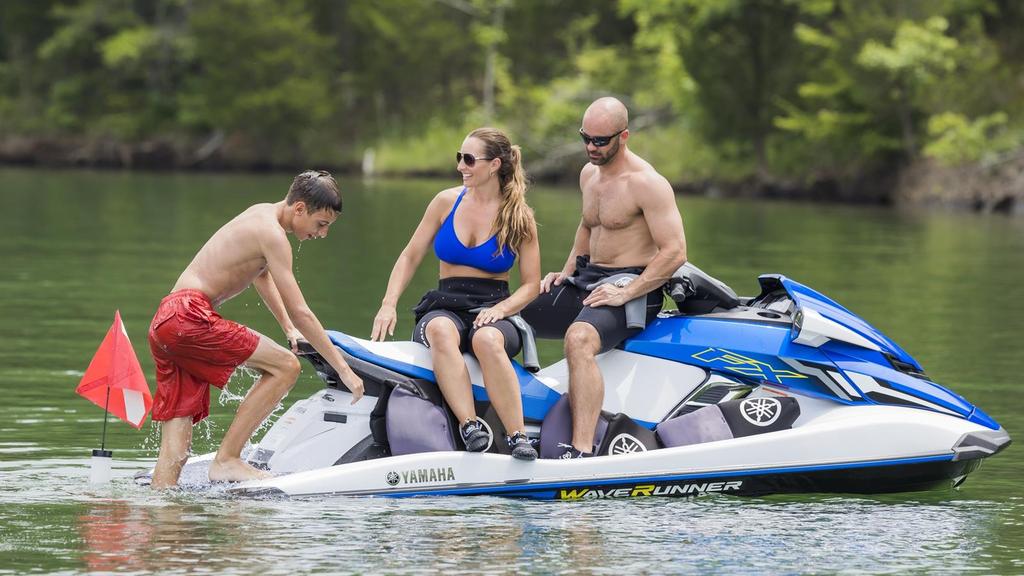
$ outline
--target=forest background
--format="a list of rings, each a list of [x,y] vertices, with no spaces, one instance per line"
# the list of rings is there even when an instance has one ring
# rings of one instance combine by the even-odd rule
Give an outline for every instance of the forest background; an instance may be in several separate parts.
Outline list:
[[[985,211],[1024,211],[1024,3],[1013,0],[7,0],[0,3],[0,162],[11,164],[169,169],[263,170],[326,167],[340,172],[418,176],[450,173],[455,150],[468,130],[483,125],[501,126],[522,147],[533,178],[572,181],[585,160],[577,132],[585,105],[602,94],[620,97],[631,108],[631,146],[681,190],[711,195],[809,198],[846,201],[945,205]]]

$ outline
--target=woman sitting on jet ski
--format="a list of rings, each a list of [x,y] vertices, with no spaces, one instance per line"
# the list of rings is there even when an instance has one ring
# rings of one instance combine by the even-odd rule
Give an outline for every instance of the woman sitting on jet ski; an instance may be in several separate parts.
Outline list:
[[[540,280],[539,242],[533,211],[525,202],[526,180],[519,146],[511,144],[506,135],[494,128],[477,128],[466,137],[456,155],[458,171],[462,174],[463,185],[441,191],[430,202],[419,225],[393,267],[382,304],[374,320],[371,339],[380,341],[393,334],[397,318],[396,305],[431,243],[440,262],[439,287],[426,293],[414,309],[416,322],[412,339],[429,347],[438,385],[460,425],[460,434],[468,451],[484,451],[490,443],[489,433],[475,413],[471,380],[461,353],[471,351],[480,363],[489,397],[502,424],[512,435],[506,438],[514,457],[532,461],[538,455],[526,435],[519,386],[510,358],[518,353],[522,345],[518,329],[508,320],[538,295]],[[509,272],[518,256],[521,285],[510,295],[508,284]]]

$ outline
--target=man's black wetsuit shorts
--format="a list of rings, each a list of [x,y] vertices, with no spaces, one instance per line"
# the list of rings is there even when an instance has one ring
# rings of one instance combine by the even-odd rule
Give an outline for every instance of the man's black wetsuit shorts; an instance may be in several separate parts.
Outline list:
[[[611,268],[591,264],[588,256],[578,256],[576,270],[573,275],[576,285],[566,282],[552,287],[550,292],[543,293],[519,313],[534,329],[539,338],[561,339],[572,322],[584,322],[594,326],[601,338],[601,353],[610,350],[627,338],[641,331],[627,326],[624,306],[584,306],[583,301],[590,293],[585,287],[608,277],[623,273],[640,274],[645,270],[641,267]],[[662,309],[664,297],[662,287],[647,294],[646,318],[648,323],[653,320]]]

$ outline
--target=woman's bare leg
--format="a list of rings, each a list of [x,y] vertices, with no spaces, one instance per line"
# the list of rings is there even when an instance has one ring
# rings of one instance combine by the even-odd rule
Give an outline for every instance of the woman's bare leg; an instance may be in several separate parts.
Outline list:
[[[475,332],[472,342],[474,353],[480,364],[489,398],[508,435],[518,432],[525,433],[521,395],[517,377],[505,349],[504,336],[498,328],[486,326]]]
[[[425,328],[425,334],[430,347],[434,370],[438,384],[445,399],[460,425],[468,419],[475,419],[476,415],[472,392],[472,386],[466,365],[459,346],[460,335],[455,323],[448,318],[440,316],[429,321]]]

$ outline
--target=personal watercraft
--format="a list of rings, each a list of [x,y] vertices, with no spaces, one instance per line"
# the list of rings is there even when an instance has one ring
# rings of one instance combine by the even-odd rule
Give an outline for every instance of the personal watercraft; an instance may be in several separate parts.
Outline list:
[[[563,360],[533,373],[515,360],[529,436],[536,440],[542,458],[524,462],[510,457],[501,425],[490,406],[477,361],[466,355],[477,411],[491,430],[493,440],[484,454],[464,451],[454,420],[437,388],[428,349],[415,342],[372,342],[331,330],[328,335],[365,383],[365,395],[357,404],[325,360],[310,348],[303,352],[327,386],[290,407],[244,456],[254,465],[272,471],[276,477],[232,486],[229,493],[253,496],[313,497],[327,495],[419,496],[428,495],[493,495],[563,500],[659,496],[695,497],[707,494],[758,495],[777,493],[890,493],[958,486],[982,461],[1008,446],[1010,435],[990,417],[962,397],[932,381],[916,360],[883,334],[827,296],[782,275],[761,275],[759,295],[745,298],[691,264],[685,264],[666,287],[678,309],[660,314],[643,331],[597,358],[606,386],[602,415],[596,429],[595,457],[566,460],[556,458],[571,436],[567,362]],[[192,459],[185,469],[204,470],[213,454]]]

